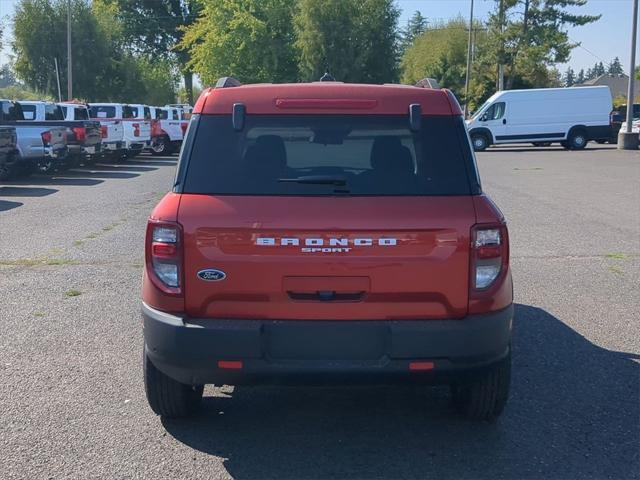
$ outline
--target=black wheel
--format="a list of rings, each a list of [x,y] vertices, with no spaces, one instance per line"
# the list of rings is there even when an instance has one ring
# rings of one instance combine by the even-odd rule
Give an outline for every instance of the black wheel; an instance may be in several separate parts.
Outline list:
[[[497,419],[504,409],[508,398],[511,374],[511,358],[510,353],[506,358],[489,369],[477,374],[465,382],[454,384],[451,387],[452,400],[455,408],[466,417],[471,420],[482,420],[489,421]]]
[[[471,141],[475,152],[476,151],[483,151],[488,147],[490,142],[485,134],[479,133],[475,133],[471,135]]]
[[[54,173],[55,169],[55,162],[50,158],[46,158],[46,159],[38,163],[37,172],[45,174],[49,174]]]
[[[588,138],[585,131],[580,129],[576,129],[571,131],[566,141],[569,149],[574,150],[580,150],[585,148],[588,142]]]
[[[157,156],[163,156],[170,155],[173,150],[172,145],[169,138],[165,136],[156,138],[152,142],[151,147],[151,151],[152,155]]]
[[[161,372],[156,368],[144,352],[143,363],[145,389],[148,402],[152,410],[158,415],[168,418],[177,418],[190,416],[199,408],[202,398],[204,386],[202,385],[193,386],[180,383]]]

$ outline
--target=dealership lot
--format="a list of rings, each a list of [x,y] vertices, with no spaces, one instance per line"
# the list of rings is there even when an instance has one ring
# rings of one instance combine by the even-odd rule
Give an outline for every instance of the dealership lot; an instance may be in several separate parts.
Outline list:
[[[72,170],[60,175],[0,184],[0,404],[0,470],[3,478],[331,478],[640,478],[640,394],[640,153],[591,144],[586,150],[573,152],[558,148],[499,147],[477,155],[484,187],[506,214],[510,228],[516,304],[513,390],[505,415],[494,426],[465,422],[450,412],[445,389],[399,387],[319,388],[206,388],[203,413],[191,420],[161,422],[146,405],[141,376],[142,337],[139,310],[144,227],[149,211],[171,184],[177,158],[142,156],[128,162]]]

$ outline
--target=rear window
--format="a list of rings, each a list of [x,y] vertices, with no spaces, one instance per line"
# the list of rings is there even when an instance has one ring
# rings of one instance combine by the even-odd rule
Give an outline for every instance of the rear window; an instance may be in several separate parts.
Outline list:
[[[151,111],[149,107],[144,107],[144,118],[145,120],[149,120],[152,118]]]
[[[89,118],[88,111],[86,108],[80,107],[74,107],[74,110],[75,120],[88,120]]]
[[[168,111],[165,109],[157,109],[156,112],[156,119],[164,120],[168,119]]]
[[[51,104],[45,104],[45,120],[49,121],[53,121],[64,120],[64,115],[62,110],[59,105]]]
[[[137,116],[138,109],[139,108],[126,105],[124,106],[123,107],[123,118],[127,119],[132,118],[136,118]]]
[[[6,101],[1,103],[0,119],[6,121],[15,121],[24,120],[23,111],[21,105],[16,102],[12,102]]]
[[[116,110],[115,106],[91,106],[89,107],[91,118],[116,118]]]
[[[295,116],[273,115],[247,116],[243,132],[234,131],[230,116],[199,116],[197,129],[192,128],[193,148],[186,166],[181,189],[185,193],[232,195],[451,195],[469,195],[478,180],[470,183],[467,172],[475,172],[471,155],[462,118],[441,116],[423,117],[421,132],[410,131],[407,116],[371,116],[349,115]]]
[[[31,121],[35,120],[36,114],[36,106],[34,105],[30,105],[24,104],[23,103],[22,108],[24,119],[25,120]]]

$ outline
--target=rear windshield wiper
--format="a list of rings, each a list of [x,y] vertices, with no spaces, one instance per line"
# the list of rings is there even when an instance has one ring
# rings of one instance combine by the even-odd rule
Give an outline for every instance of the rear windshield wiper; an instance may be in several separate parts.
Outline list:
[[[294,178],[279,178],[277,182],[290,183],[310,184],[317,185],[325,185],[344,186],[347,184],[347,180],[343,177],[339,176],[323,175],[311,175],[307,176],[302,176]]]

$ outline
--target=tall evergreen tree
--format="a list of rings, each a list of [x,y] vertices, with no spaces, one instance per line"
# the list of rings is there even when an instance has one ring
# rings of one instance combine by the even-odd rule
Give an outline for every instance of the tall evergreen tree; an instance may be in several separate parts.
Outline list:
[[[610,75],[619,75],[624,73],[624,71],[621,63],[619,57],[616,56],[608,65],[607,68],[607,73]]]
[[[565,87],[569,87],[573,86],[576,82],[575,81],[575,74],[574,70],[570,67],[568,67],[564,75],[562,80]]]
[[[409,19],[405,28],[401,31],[400,38],[400,56],[414,43],[415,39],[424,33],[428,26],[428,19],[422,15],[420,11],[415,11],[413,15]]]
[[[338,80],[350,82],[381,83],[395,81],[397,77],[397,24],[399,13],[394,0],[299,0],[295,21],[297,40],[296,44],[300,53],[299,66],[302,80],[317,80],[327,70]]]
[[[578,72],[575,83],[578,84],[582,84],[586,79],[584,70],[583,68]]]

